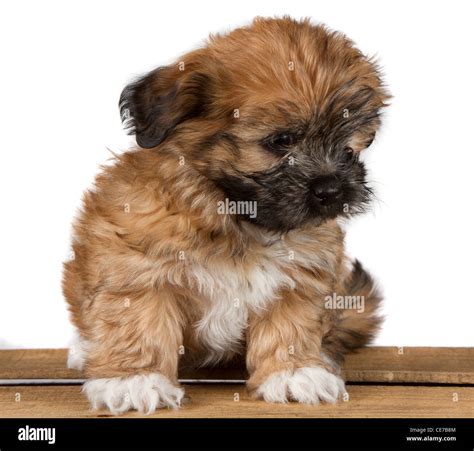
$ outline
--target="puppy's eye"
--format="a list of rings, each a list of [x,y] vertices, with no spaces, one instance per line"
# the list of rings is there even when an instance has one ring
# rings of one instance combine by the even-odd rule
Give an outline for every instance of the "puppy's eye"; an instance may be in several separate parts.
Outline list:
[[[282,134],[273,135],[264,140],[263,145],[273,151],[285,151],[296,144],[298,141],[298,137],[296,134],[288,133],[280,133]]]
[[[277,136],[272,140],[272,144],[279,147],[289,147],[296,143],[296,136],[289,134],[283,134]]]

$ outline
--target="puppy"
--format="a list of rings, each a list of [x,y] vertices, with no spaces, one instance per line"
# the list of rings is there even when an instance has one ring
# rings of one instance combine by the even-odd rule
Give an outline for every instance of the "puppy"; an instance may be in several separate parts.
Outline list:
[[[376,66],[342,34],[320,26],[286,17],[279,19],[257,18],[251,25],[224,35],[213,35],[205,47],[188,53],[173,65],[158,68],[127,86],[120,97],[120,112],[127,127],[136,137],[138,147],[117,157],[96,179],[95,187],[85,194],[82,210],[74,225],[73,259],[65,263],[63,288],[80,341],[70,352],[69,366],[84,369],[87,380],[83,389],[94,407],[105,406],[116,414],[132,409],[148,413],[165,406],[179,407],[184,393],[177,380],[179,357],[186,353],[202,365],[215,364],[244,353],[249,374],[248,389],[253,396],[271,402],[297,401],[304,403],[335,402],[345,390],[338,370],[345,353],[366,345],[380,327],[379,296],[372,280],[357,261],[353,266],[344,255],[344,234],[336,219],[364,211],[372,195],[359,154],[370,145],[380,124],[380,113],[389,98]],[[330,299],[353,299],[364,299],[364,309],[355,309]]]

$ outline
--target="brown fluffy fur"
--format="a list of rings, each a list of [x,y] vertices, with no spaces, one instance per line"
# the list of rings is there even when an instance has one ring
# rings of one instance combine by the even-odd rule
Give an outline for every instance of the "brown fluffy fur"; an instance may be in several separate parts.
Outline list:
[[[156,117],[167,136],[158,137],[147,129],[159,143],[148,149],[137,148],[115,157],[113,163],[103,167],[93,189],[85,194],[82,211],[75,222],[73,245],[75,258],[65,264],[63,287],[74,324],[90,345],[85,367],[86,378],[110,377],[159,372],[176,384],[180,345],[200,363],[207,360],[207,349],[194,326],[202,318],[209,300],[199,278],[190,275],[191,268],[198,264],[208,268],[227,268],[243,280],[263,262],[268,262],[272,243],[260,228],[216,212],[216,203],[226,197],[212,180],[222,169],[246,172],[264,170],[276,163],[276,156],[247,143],[260,139],[268,124],[284,126],[294,119],[312,116],[316,104],[322,112],[328,106],[335,91],[345,86],[340,105],[364,86],[375,92],[371,105],[380,108],[387,98],[375,68],[344,36],[308,22],[284,19],[257,19],[250,27],[239,29],[227,35],[211,37],[207,46],[183,56],[184,70],[175,65],[162,69],[160,77],[151,74],[146,99],[173,97],[174,101],[164,105],[166,113]],[[302,257],[282,266],[295,285],[279,288],[274,300],[261,309],[250,309],[244,340],[233,344],[217,358],[225,358],[245,351],[250,378],[248,384],[252,392],[275,371],[319,365],[335,371],[321,356],[322,350],[339,363],[345,353],[367,343],[377,330],[379,322],[376,312],[379,299],[372,281],[358,265],[350,273],[343,249],[343,233],[334,219],[316,226],[304,225],[278,238],[285,248]],[[333,292],[365,295],[366,300],[365,314],[324,309],[324,296]],[[363,149],[379,125],[377,120],[354,132],[351,142],[354,152]],[[212,146],[212,137],[225,129],[242,139],[237,152],[230,142]],[[204,83],[212,93],[211,99],[203,106],[194,95],[196,86]],[[137,134],[146,127],[138,116],[135,126]],[[294,62],[294,70],[288,70],[288,65],[281,62]],[[191,115],[191,111],[204,110],[206,114]],[[288,260],[288,254],[279,257]]]

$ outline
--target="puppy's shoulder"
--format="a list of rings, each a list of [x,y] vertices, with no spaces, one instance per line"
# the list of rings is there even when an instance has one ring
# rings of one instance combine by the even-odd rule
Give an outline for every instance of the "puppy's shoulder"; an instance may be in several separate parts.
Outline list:
[[[94,185],[84,193],[82,207],[76,224],[81,224],[94,232],[96,236],[117,235],[127,234],[134,230],[140,231],[139,220],[158,214],[162,211],[166,211],[166,194],[163,188],[163,183],[158,175],[159,159],[147,150],[133,150],[119,155],[114,155],[113,159],[101,167],[100,173],[96,176]],[[146,227],[146,219],[143,223]]]

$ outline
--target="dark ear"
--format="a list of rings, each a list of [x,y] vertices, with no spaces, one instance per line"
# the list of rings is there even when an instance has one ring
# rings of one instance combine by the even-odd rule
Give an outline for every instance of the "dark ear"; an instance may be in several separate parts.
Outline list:
[[[208,103],[209,85],[209,78],[204,74],[189,70],[180,71],[178,66],[169,66],[156,69],[143,77],[128,85],[122,92],[119,103],[121,117],[125,127],[129,130],[129,134],[135,134],[138,145],[144,148],[152,148],[164,141],[177,125],[188,119],[204,114]]]

